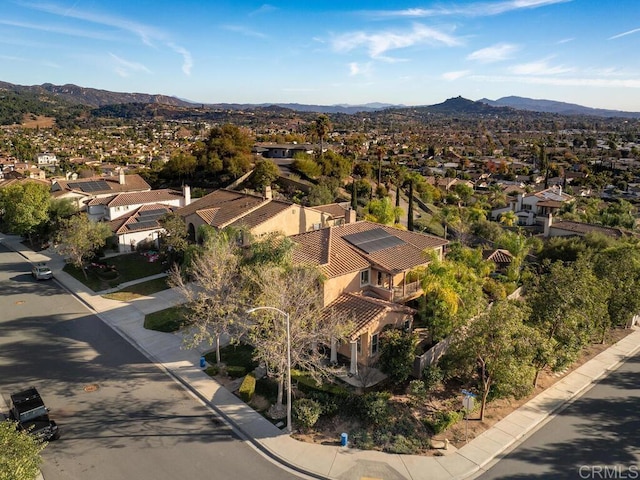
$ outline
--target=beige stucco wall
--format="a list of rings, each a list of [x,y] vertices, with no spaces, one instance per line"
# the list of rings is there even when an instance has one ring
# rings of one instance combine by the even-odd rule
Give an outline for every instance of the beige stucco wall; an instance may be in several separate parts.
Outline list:
[[[384,318],[372,323],[368,331],[364,333],[360,336],[361,344],[361,351],[358,355],[358,364],[367,364],[370,360],[373,361],[378,357],[379,353],[372,357],[370,354],[372,336],[376,333],[381,332],[384,327],[391,324],[394,328],[403,328],[405,320],[412,318],[404,313],[396,312],[389,312]],[[351,356],[351,343],[342,343],[338,349],[338,353],[348,358]]]
[[[358,292],[362,290],[360,283],[360,271],[359,271],[326,280],[324,284],[324,306],[328,305],[343,293],[352,292]]]

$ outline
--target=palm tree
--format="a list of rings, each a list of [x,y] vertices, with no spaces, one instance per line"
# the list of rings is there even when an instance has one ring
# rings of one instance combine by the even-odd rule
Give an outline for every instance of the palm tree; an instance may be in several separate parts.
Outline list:
[[[500,214],[499,222],[503,224],[510,227],[515,225],[517,223],[518,219],[517,215],[511,210],[510,210]]]
[[[318,137],[320,144],[320,157],[324,156],[323,155],[323,145],[324,139],[331,129],[332,128],[331,123],[329,119],[326,115],[322,114],[323,115],[319,115],[313,125],[313,131]]]

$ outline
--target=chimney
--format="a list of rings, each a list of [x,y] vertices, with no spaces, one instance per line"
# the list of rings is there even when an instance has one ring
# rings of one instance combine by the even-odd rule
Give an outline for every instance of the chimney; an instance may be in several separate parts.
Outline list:
[[[183,189],[184,205],[185,206],[189,205],[191,202],[191,197],[190,186],[186,185],[183,185]]]
[[[355,223],[357,219],[357,213],[355,209],[350,208],[346,211],[345,218],[345,223]]]
[[[272,200],[273,198],[271,187],[272,186],[267,185],[264,189],[264,198],[267,200]]]
[[[125,174],[123,169],[121,168],[119,171],[119,183],[120,185],[124,185],[125,183]]]
[[[550,231],[551,225],[552,227],[553,221],[552,215],[550,212],[547,217],[547,218],[544,219],[544,231],[543,236],[545,237],[549,237]]]

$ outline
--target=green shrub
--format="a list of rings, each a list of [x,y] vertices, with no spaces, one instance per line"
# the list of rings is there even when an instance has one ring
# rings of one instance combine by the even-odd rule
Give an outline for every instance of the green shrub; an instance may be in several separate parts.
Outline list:
[[[441,385],[444,380],[444,372],[439,366],[435,365],[427,365],[423,370],[422,374],[422,378],[426,387],[427,391],[433,390],[435,388]]]
[[[427,395],[427,391],[426,386],[424,381],[420,380],[412,380],[409,384],[409,391],[408,393],[411,400],[414,404],[422,403],[426,399]]]
[[[425,419],[424,422],[425,426],[431,430],[436,435],[440,434],[456,423],[464,418],[464,412],[450,411],[440,411],[435,413],[431,419]]]
[[[266,399],[271,403],[275,403],[277,399],[278,387],[277,382],[272,379],[267,377],[264,377],[256,381],[256,394],[260,395]]]
[[[327,416],[332,416],[340,411],[339,404],[340,400],[337,396],[324,392],[319,392],[310,392],[308,395],[309,397],[319,403],[321,407],[321,414]]]
[[[321,405],[316,401],[312,399],[301,399],[295,401],[292,406],[292,412],[298,424],[305,428],[309,428],[313,427],[319,418],[322,410]]]
[[[308,179],[314,179],[320,176],[322,172],[321,166],[317,164],[314,160],[310,159],[303,158],[299,158],[293,160],[291,167],[292,169]]]
[[[421,446],[421,442],[412,438],[408,438],[402,435],[396,435],[388,446],[385,450],[391,453],[400,454],[417,454]]]
[[[220,369],[218,365],[210,365],[212,366],[208,366],[205,370],[205,373],[210,376],[213,377],[219,374],[220,373]]]
[[[368,420],[377,425],[383,424],[388,419],[390,411],[389,410],[389,401],[392,395],[388,392],[372,392],[365,394],[362,398],[362,413],[367,421]]]
[[[353,447],[363,450],[373,450],[376,445],[371,435],[368,431],[363,429],[359,429],[354,432],[350,437],[350,441]]]
[[[246,375],[239,389],[239,395],[242,400],[247,403],[251,401],[255,393],[256,385],[256,379],[254,373],[249,373],[251,374]]]
[[[247,372],[246,368],[243,366],[234,365],[230,365],[226,367],[226,371],[228,375],[232,378],[239,378],[245,376]]]

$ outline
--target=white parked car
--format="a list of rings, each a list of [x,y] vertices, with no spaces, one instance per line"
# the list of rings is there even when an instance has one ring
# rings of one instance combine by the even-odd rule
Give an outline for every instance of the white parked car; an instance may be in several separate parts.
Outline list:
[[[37,280],[47,280],[53,278],[53,273],[51,269],[47,266],[43,264],[33,265],[32,272],[32,276]]]

